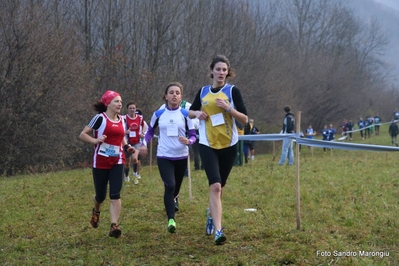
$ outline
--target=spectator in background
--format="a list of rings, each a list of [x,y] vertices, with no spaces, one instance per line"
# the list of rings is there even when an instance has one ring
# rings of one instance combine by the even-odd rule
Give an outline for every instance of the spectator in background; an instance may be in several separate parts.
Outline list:
[[[330,124],[328,130],[328,136],[329,134],[328,139],[330,141],[334,141],[335,139],[336,130],[333,126],[333,124]]]
[[[286,159],[288,158],[288,165],[293,165],[294,163],[293,143],[293,139],[284,139],[283,141],[282,148],[282,152],[278,165],[282,165],[284,164]],[[287,106],[284,107],[285,115],[283,123],[282,134],[291,134],[295,133],[295,118],[293,114],[292,112],[291,114],[291,107],[287,105]]]
[[[321,129],[322,139],[324,141],[329,141],[329,132],[327,124],[326,126],[325,124],[322,130]],[[325,153],[326,149],[326,148],[324,147],[323,149]]]
[[[244,140],[243,143],[243,147],[244,159],[245,163],[248,163],[248,161],[250,158],[250,147],[251,141],[249,140]],[[246,123],[248,124],[244,127],[244,135],[250,135],[251,133],[251,127],[250,123]]]
[[[395,120],[399,120],[399,111],[397,111],[396,108],[393,114],[394,121]]]
[[[259,134],[260,132],[256,126],[254,124],[254,120],[252,119],[249,120],[250,128],[250,134],[252,135]],[[249,149],[249,153],[251,160],[255,160],[254,159],[255,150],[254,149],[255,141],[250,141]]]
[[[373,136],[374,134],[374,118],[371,116],[369,116],[368,119],[369,123],[370,135]]]
[[[327,141],[335,141],[335,138],[336,130],[333,126],[333,124],[330,124],[328,129],[326,133],[323,133],[323,140],[326,140],[324,139],[325,137]],[[325,130],[327,126],[325,126],[324,129]],[[326,151],[326,148],[324,148],[324,151]]]
[[[310,139],[314,139],[314,137],[316,134],[316,133],[313,128],[312,125],[309,125],[307,129],[306,130],[306,138]]]
[[[192,146],[194,157],[194,169],[197,170],[203,170],[204,168],[201,161],[200,157],[199,146],[199,133],[198,129],[199,127],[199,123],[195,126],[197,126],[196,130],[197,140]]]
[[[379,135],[379,130],[381,121],[382,121],[379,115],[378,114],[374,117],[375,129],[375,134],[376,136]]]
[[[315,134],[316,136],[316,131],[314,131],[314,128],[313,130],[312,125],[309,125],[307,129],[306,128],[306,132],[305,137],[308,139],[314,139]],[[311,151],[313,150],[313,147],[312,146],[308,146]]]
[[[118,238],[121,234],[121,229],[118,224],[121,208],[121,202],[120,193],[122,188],[123,178],[123,169],[125,161],[125,153],[135,154],[137,159],[138,152],[130,145],[126,143],[125,132],[126,129],[123,117],[119,114],[122,108],[122,101],[121,97],[117,92],[109,90],[105,92],[100,101],[94,104],[94,110],[98,112],[89,123],[82,131],[79,136],[80,140],[94,145],[93,162],[92,169],[94,185],[95,189],[94,206],[92,210],[92,217],[90,222],[93,228],[98,228],[100,220],[100,209],[102,204],[106,198],[108,183],[109,185],[110,209],[110,216],[111,224],[108,236]]]
[[[245,141],[241,141],[239,140],[237,144],[237,148],[238,150],[234,165],[238,165],[242,164],[242,162],[243,156],[246,160],[245,164],[246,163],[248,163],[247,159],[249,148],[247,147],[245,147]],[[236,120],[235,121],[235,122],[237,130],[239,136],[245,134],[246,126],[243,125]],[[243,152],[243,154],[240,153],[241,149]]]
[[[346,136],[347,134],[346,135],[347,129],[347,120],[344,118],[341,124],[341,128],[342,132],[341,131],[342,136]]]
[[[358,122],[359,130],[362,140],[363,139],[364,141],[363,129],[365,126],[364,122],[361,116]]]
[[[392,120],[390,125],[389,128],[389,133],[391,137],[391,143],[393,147],[395,145],[398,146],[398,141],[397,136],[399,132],[399,130],[398,126],[395,122],[395,120]]]
[[[349,119],[346,125],[348,134],[349,134],[349,139],[351,142],[352,138],[352,133],[354,126],[354,124],[352,120],[350,119]]]
[[[367,138],[367,137],[370,138],[370,123],[368,118],[369,118],[367,115],[366,117],[363,121],[364,125],[364,137]]]

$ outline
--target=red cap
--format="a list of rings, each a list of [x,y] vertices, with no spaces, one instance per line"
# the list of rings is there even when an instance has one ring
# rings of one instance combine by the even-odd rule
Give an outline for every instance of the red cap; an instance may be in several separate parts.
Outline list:
[[[106,106],[108,106],[113,99],[118,96],[120,96],[117,92],[109,90],[105,92],[101,98],[101,102]]]

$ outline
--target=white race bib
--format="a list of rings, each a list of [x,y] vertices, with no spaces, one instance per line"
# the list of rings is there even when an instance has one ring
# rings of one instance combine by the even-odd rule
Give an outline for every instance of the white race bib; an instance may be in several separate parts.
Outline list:
[[[107,157],[118,157],[120,153],[120,148],[119,146],[111,145],[106,143],[102,143],[100,146],[98,154]]]
[[[222,113],[217,113],[219,114],[211,115],[210,117],[212,125],[213,126],[217,126],[225,123],[224,118]]]
[[[129,137],[134,138],[136,137],[136,131],[130,131],[129,136]]]
[[[171,124],[167,125],[167,136],[178,136],[178,128],[176,124]]]

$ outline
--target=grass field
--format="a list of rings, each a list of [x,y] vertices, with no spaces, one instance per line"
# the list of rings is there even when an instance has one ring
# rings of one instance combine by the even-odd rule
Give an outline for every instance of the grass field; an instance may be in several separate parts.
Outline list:
[[[223,193],[223,222],[228,242],[222,246],[214,246],[212,237],[205,236],[205,209],[207,205],[208,189],[207,180],[203,171],[192,171],[192,199],[189,198],[187,179],[183,183],[180,199],[180,211],[176,214],[177,231],[174,235],[166,231],[167,222],[163,202],[163,187],[157,168],[144,167],[139,185],[128,183],[123,187],[122,198],[123,207],[120,222],[122,229],[122,237],[118,239],[108,237],[109,223],[109,200],[103,204],[100,227],[94,230],[89,224],[94,190],[90,169],[85,169],[36,175],[0,178],[0,200],[1,206],[0,233],[0,265],[399,265],[399,190],[399,175],[397,169],[399,152],[377,152],[334,150],[325,152],[317,147],[312,155],[307,147],[302,147],[300,166],[301,192],[301,231],[296,228],[295,167],[277,166],[278,154],[257,155],[255,160],[246,165],[234,167]],[[362,141],[363,143],[384,144],[391,143],[386,134]],[[245,208],[256,208],[257,212],[245,212]]]

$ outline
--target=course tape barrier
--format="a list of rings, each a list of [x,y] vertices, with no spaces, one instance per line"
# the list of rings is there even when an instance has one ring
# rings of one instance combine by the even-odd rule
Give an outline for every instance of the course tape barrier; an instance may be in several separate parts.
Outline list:
[[[368,128],[371,128],[376,126],[380,126],[388,124],[390,124],[393,122],[391,121],[387,122],[377,124],[373,124],[366,127],[364,127],[361,129],[354,129],[350,131],[346,131],[345,133],[348,133],[359,132]],[[394,120],[394,121],[396,124],[399,120]]]
[[[287,139],[291,139],[297,143],[301,145],[316,147],[325,148],[335,149],[350,150],[357,150],[380,151],[399,151],[399,147],[386,146],[380,145],[361,144],[353,143],[342,142],[328,141],[318,140],[312,139],[302,138],[297,134],[257,134],[255,135],[240,135],[238,140],[257,141],[274,141]]]

